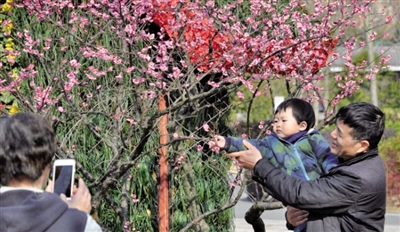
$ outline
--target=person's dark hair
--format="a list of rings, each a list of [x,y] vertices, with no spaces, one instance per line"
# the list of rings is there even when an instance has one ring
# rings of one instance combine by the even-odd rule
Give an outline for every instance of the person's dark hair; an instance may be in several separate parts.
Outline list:
[[[352,128],[351,136],[356,140],[366,140],[370,143],[369,148],[372,149],[377,147],[380,140],[383,134],[385,127],[385,116],[383,112],[377,107],[372,104],[364,102],[357,103],[353,103],[341,108],[338,112],[336,116],[336,120],[341,120],[345,124]]]
[[[296,120],[298,124],[304,121],[308,124],[306,130],[310,130],[309,129],[314,127],[315,125],[315,115],[314,110],[311,104],[301,99],[297,98],[292,98],[284,101],[278,106],[275,112],[275,114],[276,114],[282,111],[286,111],[287,108],[291,108],[293,113],[293,115]]]
[[[54,131],[47,121],[39,115],[23,113],[19,113],[12,116],[0,116],[0,165],[1,185],[7,185],[12,179],[19,180],[27,179],[34,181],[40,177],[45,166],[51,163],[53,157],[57,149]]]

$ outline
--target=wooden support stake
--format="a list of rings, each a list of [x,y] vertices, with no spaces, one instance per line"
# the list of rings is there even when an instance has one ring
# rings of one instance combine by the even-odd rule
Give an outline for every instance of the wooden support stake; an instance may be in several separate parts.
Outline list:
[[[168,172],[168,165],[167,156],[168,148],[166,144],[168,143],[168,133],[167,129],[168,119],[168,114],[164,114],[161,118],[158,124],[159,128],[160,140],[160,145],[159,152],[160,156],[159,163],[160,168],[159,177],[159,204],[159,232],[169,232],[169,195]],[[159,99],[159,106],[157,110],[162,111],[166,109],[166,99],[164,94],[160,94]]]

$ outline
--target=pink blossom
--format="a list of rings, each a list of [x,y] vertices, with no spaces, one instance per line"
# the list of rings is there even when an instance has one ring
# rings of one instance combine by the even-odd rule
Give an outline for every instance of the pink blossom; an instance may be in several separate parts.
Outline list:
[[[139,201],[137,198],[136,194],[131,194],[133,204],[134,203],[140,202]]]
[[[156,97],[157,96],[156,92],[152,91],[145,90],[144,92],[143,90],[143,93],[142,98],[145,99],[152,99]]]
[[[187,68],[187,65],[185,61],[183,60],[181,60],[180,63],[181,64],[183,68]]]
[[[382,38],[387,38],[391,35],[390,34],[389,32],[385,32],[382,36]]]
[[[375,38],[377,34],[377,32],[372,32],[368,37],[370,41],[371,39],[371,41],[375,40]]]
[[[121,74],[118,75],[114,77],[116,78],[114,79],[118,80],[122,80],[123,78]]]
[[[130,73],[135,70],[135,66],[130,67],[126,68],[126,73]]]
[[[383,65],[388,63],[391,59],[391,55],[387,55],[389,56],[383,57],[381,59],[380,64],[382,64]]]
[[[132,79],[133,84],[137,85],[142,83],[146,80],[144,79],[146,78],[140,77],[136,79]]]
[[[71,67],[75,68],[79,68],[81,65],[79,62],[78,63],[76,59],[74,59],[70,61],[70,63]]]
[[[36,103],[35,107],[42,110],[48,106],[49,105],[53,105],[57,103],[59,101],[56,99],[51,99],[50,94],[52,90],[52,87],[49,86],[43,89],[42,88],[41,86],[36,86],[35,89],[34,96],[33,96]]]
[[[65,112],[64,108],[60,106],[59,108],[58,106],[58,111],[62,113],[63,112]]]
[[[220,84],[213,81],[209,81],[208,84],[212,86],[214,88],[219,88],[220,86]]]
[[[204,131],[209,132],[210,130],[210,128],[208,124],[206,122],[204,125],[203,123],[203,127],[202,125]]]
[[[137,125],[137,121],[136,123],[132,118],[128,118],[127,121],[132,125]]]
[[[173,69],[173,73],[168,76],[176,79],[184,76],[180,69],[176,67],[171,68]]]
[[[130,225],[130,222],[128,221],[127,220],[124,224],[124,229],[128,229]]]
[[[200,152],[203,150],[203,145],[202,147],[199,143],[197,146],[197,151]]]
[[[7,62],[11,65],[13,65],[15,62],[15,58],[12,56],[8,56],[7,58]]]
[[[220,151],[220,148],[216,146],[215,146],[211,148],[211,151],[217,153],[221,152]]]
[[[239,91],[236,93],[239,99],[243,100],[244,98],[244,94],[241,92]]]
[[[162,82],[158,81],[156,84],[156,86],[160,89],[165,89],[167,87],[167,83],[163,81]]]
[[[215,2],[212,0],[210,0],[206,2],[206,6],[209,8],[211,8],[211,9],[215,7]]]

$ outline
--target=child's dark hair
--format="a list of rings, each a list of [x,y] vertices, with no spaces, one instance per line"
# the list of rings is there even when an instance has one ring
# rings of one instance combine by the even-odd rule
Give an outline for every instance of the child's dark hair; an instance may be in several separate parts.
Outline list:
[[[314,110],[311,104],[301,99],[297,98],[292,98],[284,101],[278,106],[275,112],[275,114],[276,114],[282,111],[286,111],[287,108],[291,108],[293,113],[293,115],[296,120],[298,124],[304,121],[308,124],[307,125],[306,131],[314,127],[315,125],[315,115]]]

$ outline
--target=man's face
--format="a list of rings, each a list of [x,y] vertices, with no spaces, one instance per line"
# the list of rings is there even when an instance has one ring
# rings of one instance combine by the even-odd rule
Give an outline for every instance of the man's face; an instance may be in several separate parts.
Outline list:
[[[336,155],[344,159],[349,159],[356,156],[356,155],[364,150],[362,149],[360,141],[354,139],[351,134],[353,128],[349,127],[348,125],[344,124],[342,120],[337,120],[336,123],[336,127],[331,133],[332,140],[331,145],[331,152]]]
[[[301,131],[305,130],[307,125],[305,122],[297,123],[296,119],[294,118],[292,108],[288,108],[285,110],[283,110],[277,113],[274,118],[273,126],[273,130],[279,137],[284,138],[285,138],[294,134]]]

